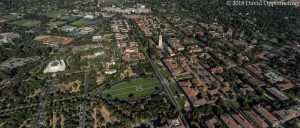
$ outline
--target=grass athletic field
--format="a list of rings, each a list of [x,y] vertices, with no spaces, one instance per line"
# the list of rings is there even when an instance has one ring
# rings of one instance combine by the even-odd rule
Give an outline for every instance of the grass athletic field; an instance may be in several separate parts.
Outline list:
[[[19,25],[17,26],[29,27],[33,27],[38,25],[42,22],[41,21],[29,20],[19,20],[21,21],[17,21],[10,23],[12,24]]]
[[[55,10],[44,14],[48,17],[53,18],[55,18],[60,17],[65,15],[68,14],[68,10],[66,9],[58,9],[60,10]]]
[[[64,39],[62,39],[64,38],[54,37],[48,40],[51,42],[58,43],[64,41]]]
[[[73,22],[78,19],[80,18],[80,17],[72,15],[70,15],[66,16],[60,17],[60,19],[68,22]]]
[[[154,88],[156,87],[160,88],[160,84],[159,81],[154,78],[140,78],[138,79],[129,81],[113,87],[107,90],[105,90],[101,93],[103,93],[103,96],[107,96],[107,94],[111,95],[112,98],[117,98],[121,100],[124,100],[129,99],[129,95],[132,94],[134,98],[137,98],[150,95],[158,91]]]
[[[71,25],[79,27],[87,25],[91,22],[89,21],[91,20],[87,19],[82,18],[82,19],[76,21],[72,23],[71,24]]]
[[[52,22],[49,22],[47,25],[54,27],[59,26],[66,24],[66,22],[62,21],[56,21]]]
[[[3,16],[3,17],[6,21],[10,21],[18,19],[18,15],[11,14],[9,15]]]

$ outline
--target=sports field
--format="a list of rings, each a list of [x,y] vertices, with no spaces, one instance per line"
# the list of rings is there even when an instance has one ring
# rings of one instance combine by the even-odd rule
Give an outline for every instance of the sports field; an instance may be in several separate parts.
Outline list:
[[[89,21],[91,20],[87,19],[82,18],[82,19],[76,21],[72,23],[71,24],[71,25],[79,27],[87,25],[91,22]]]
[[[44,14],[48,17],[53,18],[55,18],[60,17],[65,15],[68,14],[68,10],[66,9],[58,9],[60,10],[55,10]]]
[[[107,94],[111,95],[112,98],[117,98],[121,100],[124,100],[129,99],[129,95],[133,93],[133,97],[136,98],[147,96],[156,92],[158,91],[154,88],[156,87],[160,88],[160,84],[159,81],[154,78],[140,78],[138,79],[123,83],[120,85],[115,86],[109,89],[102,92],[103,96],[107,96]]]
[[[75,39],[61,36],[53,36],[41,35],[36,37],[35,36],[35,40],[41,41],[42,42],[46,44],[51,44],[55,45],[60,44],[64,45],[70,43],[74,41],[74,40]]]
[[[49,41],[52,42],[58,43],[64,41],[64,39],[62,38],[56,37],[52,37],[54,38],[50,38]]]
[[[9,15],[3,16],[3,17],[6,21],[10,21],[18,19],[18,15],[11,14]]]
[[[61,21],[55,21],[53,22],[49,22],[47,25],[54,27],[63,25],[67,22]]]
[[[19,25],[17,26],[29,27],[33,27],[38,25],[42,22],[39,21],[31,20],[19,20],[21,21],[17,21],[10,23],[12,24]]]
[[[60,19],[68,22],[73,22],[78,19],[80,18],[80,17],[72,15],[70,15],[66,16],[60,17]]]

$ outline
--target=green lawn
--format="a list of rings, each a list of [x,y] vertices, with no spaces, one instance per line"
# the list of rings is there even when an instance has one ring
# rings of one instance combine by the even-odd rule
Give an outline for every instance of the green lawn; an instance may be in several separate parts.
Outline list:
[[[53,27],[58,26],[64,25],[66,22],[62,21],[56,21],[52,22],[49,22],[48,25]]]
[[[10,21],[15,20],[18,18],[18,15],[15,15],[11,14],[9,15],[3,16],[3,17],[6,21]]]
[[[86,19],[81,19],[76,21],[70,24],[74,26],[81,27],[87,25],[90,23],[90,20]]]
[[[160,70],[161,75],[165,78],[171,77],[171,75],[168,70]]]
[[[70,16],[64,16],[59,19],[69,22],[73,22],[78,19],[80,18],[80,17],[72,15],[68,15]]]
[[[12,24],[19,25],[17,26],[29,27],[33,27],[38,25],[42,22],[41,21],[31,20],[19,20],[21,21],[17,21],[10,23]]]
[[[123,83],[120,85],[115,86],[109,89],[102,92],[105,97],[108,94],[112,96],[112,98],[117,98],[123,100],[129,99],[129,95],[132,94],[134,95],[134,98],[137,98],[150,95],[156,92],[155,87],[160,87],[159,81],[153,78],[140,78],[138,79]]]
[[[176,83],[171,83],[169,86],[174,96],[175,94],[176,96],[176,92],[178,92],[178,94],[182,94],[181,90],[179,88]]]
[[[62,42],[64,40],[62,38],[54,37],[55,38],[51,38],[50,41],[53,42]]]
[[[182,108],[186,108],[184,106],[185,104],[185,100],[183,95],[181,98],[181,96],[177,98],[177,101]]]
[[[169,85],[171,92],[172,90],[172,94],[175,96],[177,96],[177,98],[176,99],[179,104],[182,108],[184,108],[185,102],[185,97],[181,90],[179,88],[176,83],[172,83]],[[178,95],[176,95],[176,92],[178,92]]]
[[[65,15],[68,14],[68,10],[66,9],[58,9],[60,10],[55,10],[44,14],[48,17],[53,18],[55,18],[60,17]]]

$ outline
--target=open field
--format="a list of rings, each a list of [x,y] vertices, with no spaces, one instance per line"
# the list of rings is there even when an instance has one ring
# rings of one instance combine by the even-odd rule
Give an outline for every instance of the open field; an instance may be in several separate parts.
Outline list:
[[[173,94],[174,95],[179,94],[183,94],[179,88],[176,83],[171,83],[169,86]]]
[[[181,107],[184,108],[185,108],[185,104],[186,100],[185,101],[185,96],[180,96],[176,98],[176,99]]]
[[[55,42],[56,43],[64,41],[62,40],[64,39],[57,37],[55,37],[48,40],[51,42]]]
[[[49,22],[47,25],[54,27],[63,25],[67,22],[61,21],[55,21],[53,22]]]
[[[66,84],[66,83],[59,84],[59,91],[65,93],[67,91],[71,93],[76,92],[74,93],[79,92],[80,92],[80,86],[82,85],[81,82],[82,81],[77,80],[72,82]]]
[[[55,18],[60,17],[65,15],[68,14],[68,10],[66,9],[58,9],[60,10],[55,10],[44,14],[48,17],[53,18]]]
[[[43,35],[35,37],[35,40],[40,41],[41,41],[45,44],[53,44],[51,45],[63,44],[63,45],[73,42],[74,40],[75,39],[66,37],[58,36],[44,36]]]
[[[64,125],[65,123],[65,119],[63,113],[61,116],[60,114],[61,121],[60,119],[60,124],[61,128],[65,128]]]
[[[10,21],[18,19],[19,16],[17,15],[12,14],[8,15],[2,17],[7,21]]]
[[[108,94],[112,96],[112,98],[124,99],[128,99],[130,94],[133,94],[134,98],[137,98],[147,96],[152,94],[156,92],[155,87],[160,87],[159,81],[153,78],[140,78],[138,79],[123,83],[120,85],[115,86],[109,89],[104,91],[103,94],[105,96]]]
[[[178,101],[179,105],[183,108],[186,106],[184,106],[185,104],[185,100],[186,102],[184,95],[177,85],[176,83],[171,83],[169,86],[171,90],[173,95],[178,97],[175,99]]]
[[[82,19],[84,18],[81,19],[76,21],[72,23],[71,24],[71,25],[80,27],[83,26],[88,25],[90,22],[90,20],[86,19]]]
[[[50,120],[50,126],[53,126],[51,127],[56,128],[57,121],[59,120],[59,116],[58,118],[56,112],[52,112],[52,118]]]
[[[69,16],[64,16],[59,19],[69,22],[74,22],[76,20],[80,18],[80,17],[72,15],[67,15]]]
[[[10,23],[12,24],[24,27],[33,27],[38,25],[42,22],[39,21],[31,20],[19,20],[21,21],[17,21]]]
[[[165,78],[171,77],[171,75],[168,70],[160,70],[161,75]]]

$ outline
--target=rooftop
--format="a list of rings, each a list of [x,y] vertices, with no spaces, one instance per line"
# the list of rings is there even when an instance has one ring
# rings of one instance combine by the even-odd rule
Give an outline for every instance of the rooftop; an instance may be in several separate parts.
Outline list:
[[[221,115],[221,118],[224,123],[230,128],[239,128],[240,126],[232,119],[234,118],[232,118],[227,114],[223,115]]]
[[[216,125],[217,121],[214,117],[210,119],[205,121],[206,126],[209,128],[215,128],[215,123]]]
[[[295,108],[292,108],[288,109],[283,109],[276,111],[274,111],[275,114],[280,117],[283,122],[285,122],[292,119],[300,116],[300,109],[298,108],[299,109]]]
[[[253,122],[255,126],[263,128],[268,128],[269,126],[267,123],[254,112],[251,110],[247,111],[249,110],[246,111],[246,110],[242,112],[245,114],[246,118],[248,118],[250,122],[251,120],[252,124]]]
[[[234,113],[236,114],[231,114],[231,115],[235,121],[239,124],[244,128],[254,128],[249,121],[245,119],[245,117],[240,114],[242,113]]]
[[[267,91],[271,93],[271,94],[277,98],[282,101],[289,99],[285,94],[273,87],[269,88],[266,88]]]
[[[274,126],[278,125],[279,121],[276,119],[278,118],[276,118],[267,110],[263,107],[261,106],[256,106],[255,105],[254,110],[260,114],[261,116],[265,118],[270,125]]]

